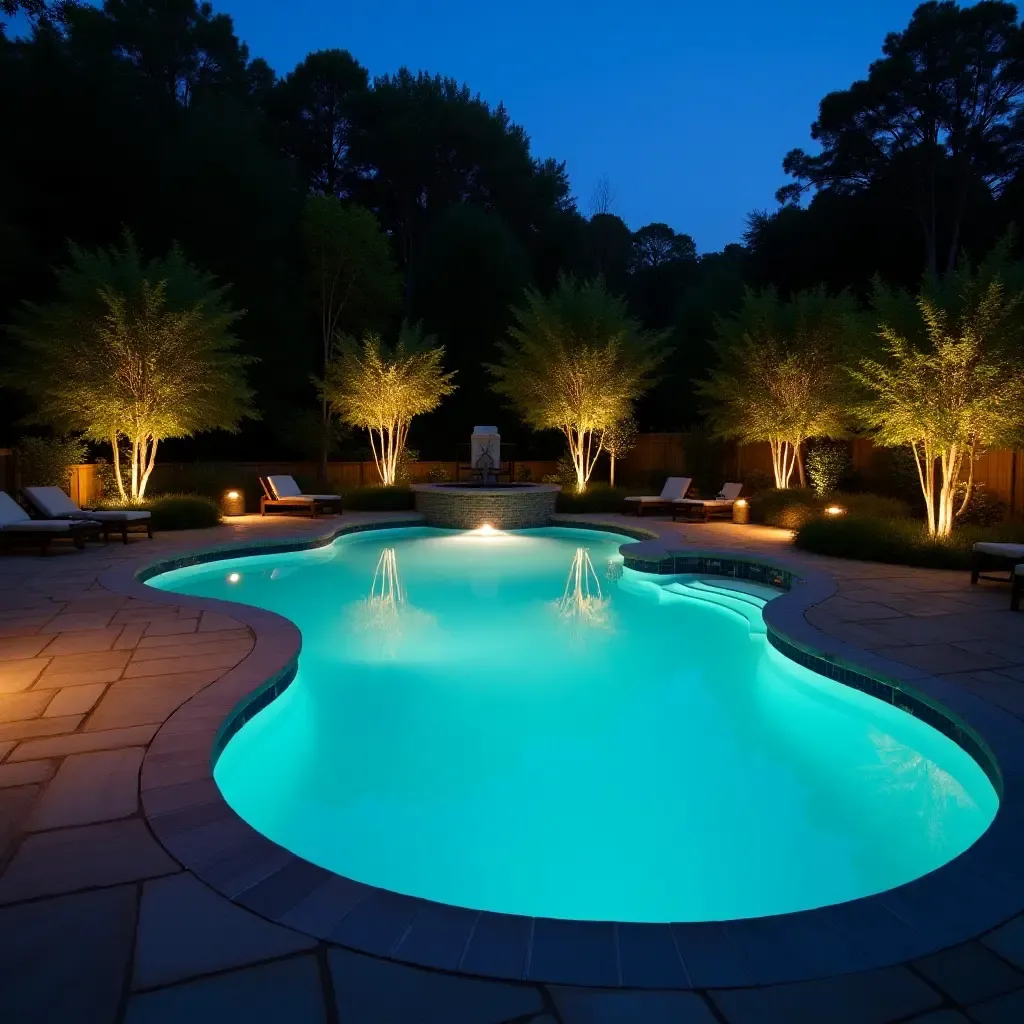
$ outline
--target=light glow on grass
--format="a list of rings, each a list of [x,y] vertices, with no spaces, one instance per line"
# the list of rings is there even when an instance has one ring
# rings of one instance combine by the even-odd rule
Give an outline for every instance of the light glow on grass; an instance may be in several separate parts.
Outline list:
[[[845,513],[845,509],[837,505],[832,505],[825,508],[825,513],[830,516],[837,516]]]

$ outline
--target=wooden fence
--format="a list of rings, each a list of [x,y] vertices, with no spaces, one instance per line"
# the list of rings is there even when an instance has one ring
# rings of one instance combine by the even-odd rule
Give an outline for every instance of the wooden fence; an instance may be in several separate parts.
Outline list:
[[[148,490],[153,493],[183,492],[205,494],[215,498],[230,489],[243,491],[248,510],[258,510],[261,490],[258,477],[271,475],[292,475],[305,490],[324,490],[316,485],[319,463],[290,461],[272,462],[156,463]],[[328,462],[327,489],[334,493],[379,483],[379,477],[375,463],[365,462]],[[85,506],[104,496],[100,467],[92,464],[72,465],[68,492],[78,504]],[[454,480],[458,463],[454,461],[421,461],[410,464],[410,477],[413,482],[425,482],[430,479]],[[515,462],[517,475],[528,474],[529,480],[538,481],[557,470],[557,462],[527,460]]]
[[[674,474],[696,476],[695,466],[706,461],[707,441],[705,436],[679,433],[640,434],[636,447],[620,464],[617,475],[625,484],[644,483],[654,484],[658,478]],[[1024,519],[1024,482],[1020,478],[1024,468],[1024,450],[998,449],[984,454],[975,462],[974,479],[1007,505],[1011,518]],[[705,468],[713,479],[748,481],[755,476],[772,476],[772,462],[768,443],[750,445],[720,445],[716,470]],[[852,468],[865,488],[882,486],[890,459],[890,450],[877,447],[868,439],[855,439],[850,444]]]
[[[659,486],[666,475],[689,475],[702,480],[709,490],[728,480],[751,481],[756,477],[771,478],[772,464],[768,444],[742,445],[710,443],[704,434],[656,433],[640,435],[635,449],[616,465],[617,482],[627,486]],[[259,492],[258,476],[292,474],[306,489],[314,488],[318,470],[316,462],[275,462],[157,463],[150,485],[154,492],[194,492],[217,496],[227,489],[243,490],[249,510],[258,508]],[[983,455],[975,464],[975,480],[1006,504],[1013,519],[1024,519],[1024,484],[1019,477],[1024,468],[1024,451],[996,450]],[[881,488],[890,455],[867,440],[857,439],[850,444],[852,467],[864,488]],[[329,462],[327,488],[337,492],[377,483],[378,477],[374,462]],[[69,494],[80,505],[87,505],[102,496],[101,478],[96,465],[72,466]],[[409,467],[412,480],[418,483],[432,478],[455,479],[456,461],[420,461]],[[517,461],[517,470],[536,482],[557,470],[555,461]],[[0,489],[16,489],[14,460],[8,450],[0,449]],[[607,480],[607,464],[596,468],[593,481]]]

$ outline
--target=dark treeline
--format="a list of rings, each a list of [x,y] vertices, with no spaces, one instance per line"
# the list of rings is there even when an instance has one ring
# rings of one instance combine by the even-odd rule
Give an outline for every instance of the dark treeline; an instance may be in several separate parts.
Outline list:
[[[166,457],[315,457],[319,441],[316,391],[309,377],[321,369],[316,306],[302,243],[302,209],[309,193],[333,195],[372,210],[386,234],[402,280],[400,318],[420,322],[444,344],[459,391],[418,424],[409,442],[426,456],[447,457],[475,423],[497,421],[508,435],[518,431],[511,413],[499,408],[484,371],[526,285],[549,291],[561,273],[603,278],[647,329],[666,330],[671,351],[659,382],[637,409],[641,430],[680,430],[701,420],[694,382],[708,372],[715,317],[737,309],[745,287],[775,286],[783,294],[821,284],[863,296],[875,274],[897,285],[913,285],[924,271],[943,273],[960,250],[981,252],[1018,220],[1024,203],[1024,135],[1019,107],[1024,85],[1024,58],[1015,7],[1004,3],[924,4],[904,32],[892,35],[864,81],[824,99],[812,132],[821,153],[790,152],[778,210],[752,214],[742,242],[699,257],[692,238],[658,222],[632,230],[611,211],[583,215],[571,193],[565,164],[532,154],[527,135],[502,106],[491,107],[459,82],[403,69],[375,79],[344,49],[318,50],[281,78],[237,38],[230,18],[195,0],[106,0],[101,7],[2,2],[3,11],[27,8],[34,27],[25,38],[0,37],[0,109],[3,113],[0,199],[0,321],[10,322],[22,300],[49,300],[70,239],[83,248],[111,244],[128,228],[147,255],[163,254],[176,239],[189,259],[231,286],[231,301],[247,311],[236,328],[255,364],[251,377],[262,418],[235,436],[217,434],[169,446]],[[15,392],[0,392],[0,444],[15,440],[26,408]],[[551,455],[558,443],[518,430],[524,452]],[[338,453],[356,454],[362,440],[351,437]]]

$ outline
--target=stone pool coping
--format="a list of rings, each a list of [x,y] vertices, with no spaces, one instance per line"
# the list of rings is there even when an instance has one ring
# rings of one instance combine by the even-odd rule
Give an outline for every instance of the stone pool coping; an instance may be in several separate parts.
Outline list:
[[[810,626],[802,613],[836,591],[832,577],[779,556],[713,551],[650,538],[623,545],[624,558],[660,564],[672,557],[769,566],[793,575],[789,590],[764,607],[765,622],[776,638],[803,654],[886,687],[896,703],[909,696],[948,722],[976,737],[1001,790],[1000,808],[990,829],[964,854],[928,875],[890,891],[830,907],[772,917],[721,922],[650,924],[553,920],[466,910],[363,885],[306,862],[256,832],[227,805],[212,777],[215,753],[238,718],[266,704],[292,680],[301,644],[299,629],[288,619],[252,606],[155,590],[142,582],[159,571],[196,562],[317,547],[349,533],[422,525],[414,519],[335,527],[316,537],[216,545],[172,559],[144,559],[111,569],[100,578],[103,587],[129,596],[223,612],[248,624],[257,640],[249,657],[178,709],[158,731],[142,763],[142,807],[152,831],[172,856],[216,891],[274,922],[352,949],[421,966],[483,977],[602,987],[681,989],[760,985],[812,979],[900,963],[969,940],[1016,915],[1024,906],[1024,867],[1017,856],[1024,836],[1024,723],[951,683],[838,642]],[[559,519],[551,524],[653,538],[649,530],[625,530],[620,524]]]

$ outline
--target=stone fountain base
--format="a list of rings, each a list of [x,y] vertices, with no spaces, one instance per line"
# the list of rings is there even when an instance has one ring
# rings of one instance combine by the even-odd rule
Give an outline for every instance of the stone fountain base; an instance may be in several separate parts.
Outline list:
[[[561,488],[552,484],[443,484],[416,484],[412,486],[415,497],[415,509],[426,517],[427,525],[443,528],[474,529],[487,524],[497,529],[518,529],[547,526],[551,515],[555,513],[557,495]]]

